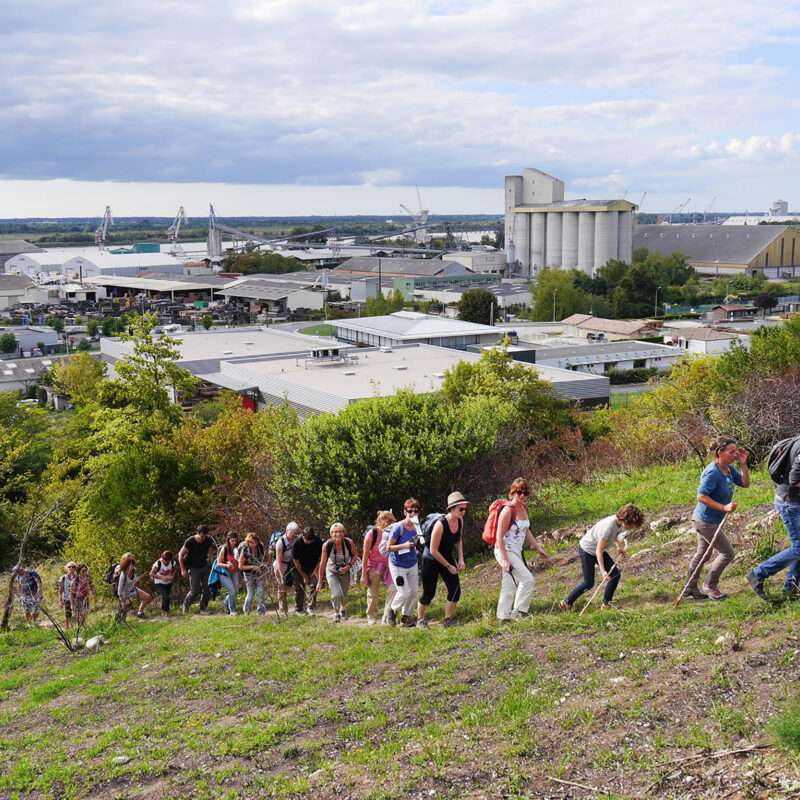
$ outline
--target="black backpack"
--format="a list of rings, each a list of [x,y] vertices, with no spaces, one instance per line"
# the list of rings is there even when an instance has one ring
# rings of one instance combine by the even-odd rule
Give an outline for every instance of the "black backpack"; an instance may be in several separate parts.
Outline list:
[[[422,539],[423,548],[426,547],[430,549],[432,533],[434,527],[437,522],[441,521],[444,526],[446,514],[437,512],[428,515],[421,523]]]
[[[792,466],[792,454],[795,449],[795,445],[800,442],[800,436],[794,436],[782,440],[775,444],[771,450],[767,460],[767,470],[773,482],[780,485],[788,483],[789,476]]]
[[[109,586],[112,594],[115,598],[118,597],[118,571],[120,566],[120,562],[111,562],[104,576],[105,581]]]

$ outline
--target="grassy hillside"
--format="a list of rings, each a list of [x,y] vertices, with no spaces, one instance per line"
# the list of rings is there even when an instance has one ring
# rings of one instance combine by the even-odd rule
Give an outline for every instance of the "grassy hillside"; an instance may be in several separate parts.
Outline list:
[[[625,501],[640,503],[652,516],[688,517],[698,471],[694,464],[629,476],[614,476],[583,487],[552,487],[537,515],[548,523],[549,562],[533,564],[536,581],[531,618],[514,626],[500,626],[494,618],[500,571],[493,561],[474,562],[463,579],[465,595],[458,612],[462,627],[441,628],[442,589],[432,605],[430,631],[366,627],[363,623],[364,590],[351,594],[349,622],[334,626],[328,618],[191,617],[112,626],[109,611],[92,615],[92,631],[103,629],[111,642],[100,654],[71,656],[47,628],[25,629],[16,616],[14,629],[0,639],[0,797],[187,798],[315,797],[320,798],[480,797],[581,798],[787,798],[800,796],[800,760],[777,741],[798,741],[797,715],[793,711],[800,654],[799,605],[781,600],[779,581],[767,587],[776,600],[769,606],[749,592],[743,576],[761,554],[784,541],[782,527],[764,520],[772,488],[761,475],[752,489],[738,494],[743,509],[725,525],[739,553],[722,580],[731,597],[723,603],[685,601],[673,608],[695,539],[684,522],[633,538],[614,612],[601,612],[597,600],[582,617],[557,613],[557,603],[580,578],[575,535]]]

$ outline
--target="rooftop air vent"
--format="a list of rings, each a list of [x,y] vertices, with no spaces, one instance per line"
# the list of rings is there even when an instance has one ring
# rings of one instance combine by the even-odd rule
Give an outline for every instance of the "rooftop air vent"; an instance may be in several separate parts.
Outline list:
[[[386,353],[390,353],[392,352],[392,348],[388,346],[382,346],[379,348],[380,352]]]
[[[432,373],[432,377],[442,379],[446,376],[443,372],[439,372],[435,373]]]
[[[222,355],[232,355],[234,351],[228,350],[225,351],[222,351]]]
[[[397,371],[404,371],[408,369],[409,368],[405,365],[393,365],[393,369]]]
[[[346,376],[353,376],[356,374],[355,371],[351,371],[344,371],[342,374]]]
[[[245,341],[243,344],[247,346],[250,346],[254,344],[254,342],[252,341]]]

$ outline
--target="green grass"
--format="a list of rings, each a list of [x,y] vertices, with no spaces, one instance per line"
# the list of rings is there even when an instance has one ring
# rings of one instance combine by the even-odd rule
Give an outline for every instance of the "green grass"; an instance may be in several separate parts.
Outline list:
[[[299,329],[298,332],[304,334],[312,336],[319,336],[330,337],[335,335],[336,329],[331,325],[327,323],[322,323],[313,325]]]
[[[553,777],[604,788],[626,785],[629,797],[676,797],[688,791],[683,783],[658,783],[669,770],[663,763],[707,751],[777,740],[788,749],[768,752],[774,789],[777,780],[800,781],[800,706],[786,705],[794,694],[800,626],[796,604],[778,603],[771,607],[743,589],[723,603],[673,603],[687,555],[647,529],[632,540],[632,550],[652,548],[648,569],[622,576],[614,614],[599,612],[597,602],[583,617],[556,613],[556,603],[579,578],[577,563],[554,560],[536,575],[531,619],[514,626],[499,626],[494,618],[499,582],[493,568],[475,560],[464,578],[464,594],[458,612],[462,627],[425,631],[333,624],[323,618],[195,617],[117,627],[101,620],[110,645],[98,654],[69,655],[48,630],[16,624],[0,641],[0,797],[115,798],[140,794],[167,798],[294,797],[310,793],[321,799],[343,796],[390,800],[407,797],[538,796]],[[692,504],[701,466],[688,464],[607,476],[579,486],[552,486],[546,518],[550,527],[590,523],[626,502],[635,502],[653,517]],[[743,509],[767,510],[772,484],[759,472],[751,489],[736,493]],[[736,542],[743,555],[727,571],[725,581],[742,584],[752,545]],[[734,787],[703,786],[698,776],[694,796],[720,796]],[[715,643],[728,631],[743,643],[741,653]],[[747,771],[733,760],[718,763],[736,781]],[[351,595],[350,616],[364,615],[364,593]],[[434,623],[442,618],[441,586],[429,614]],[[782,709],[779,719],[768,727],[763,723]]]

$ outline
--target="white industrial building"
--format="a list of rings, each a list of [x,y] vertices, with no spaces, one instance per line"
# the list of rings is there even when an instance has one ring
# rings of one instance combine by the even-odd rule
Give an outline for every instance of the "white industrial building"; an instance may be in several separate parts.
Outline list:
[[[148,252],[134,253],[116,253],[100,250],[96,248],[53,248],[37,253],[21,253],[6,261],[6,272],[39,276],[48,274],[63,275],[78,280],[104,275],[135,276],[147,271],[165,272],[183,274],[183,260],[170,254]]]
[[[415,343],[460,350],[464,350],[470,345],[494,344],[501,337],[495,327],[408,311],[400,311],[388,315],[355,319],[334,320],[330,323],[337,329],[337,338],[342,341],[377,346],[393,346]]]
[[[506,256],[504,252],[492,249],[477,249],[469,251],[448,252],[444,254],[443,259],[456,262],[462,264],[475,273],[501,274],[506,268]]]
[[[335,412],[364,398],[393,395],[400,389],[411,389],[420,394],[439,391],[446,372],[462,361],[478,362],[480,355],[417,344],[388,348],[366,348],[324,356],[321,352],[333,353],[330,344],[311,346],[308,353],[301,356],[283,356],[272,358],[224,361],[220,363],[219,385],[236,385],[247,391],[257,388],[258,396],[257,408],[286,401],[304,417],[323,412]],[[609,378],[538,366],[532,368],[541,379],[551,382],[560,396],[573,401],[578,400],[587,407],[608,403]]]
[[[0,274],[0,311],[9,310],[20,304],[37,304],[47,302],[48,292],[46,288],[40,286],[30,277],[26,275],[8,274]]]
[[[734,342],[738,340],[745,348],[749,346],[749,336],[726,330],[719,330],[712,327],[699,327],[685,327],[673,332],[664,335],[664,343],[673,345],[688,353],[702,355],[719,354],[731,349]]]
[[[625,200],[564,200],[564,182],[537,169],[525,168],[521,176],[505,176],[505,240],[509,265],[516,262],[522,275],[535,276],[544,265],[565,269],[577,268],[589,274],[613,258],[630,263],[632,259],[633,213],[639,207]]]

